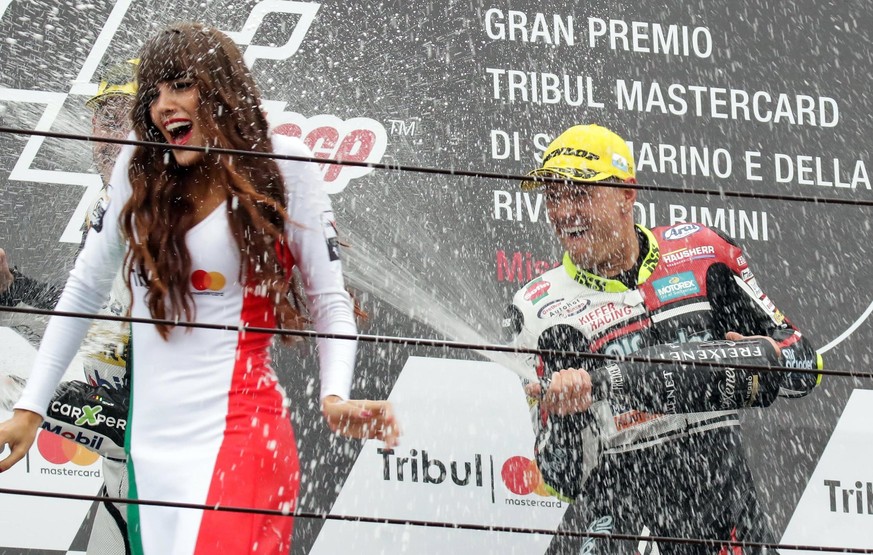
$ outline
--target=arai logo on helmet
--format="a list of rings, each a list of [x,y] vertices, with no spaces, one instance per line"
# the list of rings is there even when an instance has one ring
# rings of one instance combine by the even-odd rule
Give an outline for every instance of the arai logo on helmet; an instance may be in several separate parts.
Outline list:
[[[362,162],[377,163],[381,161],[387,147],[387,132],[382,124],[370,118],[360,117],[343,120],[333,115],[323,114],[307,117],[297,113],[287,112],[274,115],[269,113],[270,123],[274,126],[273,133],[300,138],[317,158]],[[373,168],[344,166],[332,164],[322,164],[321,169],[326,185],[326,191],[331,194],[339,193],[346,187],[351,179],[362,177],[372,172]]]
[[[664,239],[671,240],[681,239],[694,234],[702,229],[701,225],[690,223],[685,224],[680,224],[666,230],[663,234]]]

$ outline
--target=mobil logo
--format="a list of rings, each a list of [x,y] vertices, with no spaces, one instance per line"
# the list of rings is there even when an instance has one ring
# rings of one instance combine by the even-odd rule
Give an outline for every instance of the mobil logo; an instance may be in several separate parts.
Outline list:
[[[98,461],[99,455],[88,448],[98,449],[103,441],[102,437],[96,436],[90,436],[82,431],[73,432],[63,431],[58,427],[53,431],[49,422],[44,422],[38,435],[36,443],[38,452],[47,462],[58,465],[72,463],[78,466],[89,466]]]
[[[377,163],[381,161],[387,147],[387,132],[382,124],[370,118],[360,117],[343,120],[333,115],[323,114],[307,117],[297,113],[285,112],[269,118],[274,127],[273,131],[278,134],[300,138],[317,158],[368,163]],[[374,168],[322,164],[322,170],[328,193],[334,194],[343,191],[351,179],[360,178],[372,172]]]
[[[223,289],[226,284],[226,279],[224,275],[219,272],[214,271],[208,272],[204,270],[197,270],[191,273],[191,284],[194,289],[199,292],[207,292],[205,291],[217,292]]]
[[[509,491],[517,495],[524,496],[534,494],[544,497],[552,496],[547,490],[541,474],[535,461],[523,456],[513,456],[506,460],[503,465],[501,471],[501,477],[504,484]]]

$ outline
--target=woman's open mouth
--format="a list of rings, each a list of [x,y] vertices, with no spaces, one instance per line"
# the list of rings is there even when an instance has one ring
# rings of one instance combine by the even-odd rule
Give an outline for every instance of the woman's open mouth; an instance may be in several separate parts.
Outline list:
[[[170,136],[170,142],[175,145],[184,145],[190,140],[193,130],[193,124],[191,120],[185,119],[172,119],[165,123],[164,127]]]

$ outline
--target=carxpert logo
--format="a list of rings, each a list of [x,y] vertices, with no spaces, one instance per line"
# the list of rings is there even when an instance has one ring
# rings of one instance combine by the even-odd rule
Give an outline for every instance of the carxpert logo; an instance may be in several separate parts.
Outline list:
[[[535,461],[523,456],[513,456],[505,460],[499,467],[499,483],[494,474],[498,467],[493,455],[474,454],[470,457],[459,459],[436,454],[425,449],[410,449],[405,456],[390,449],[377,448],[377,453],[382,457],[381,474],[382,481],[409,484],[420,484],[435,487],[450,487],[476,490],[490,497],[490,503],[533,508],[548,508],[563,509],[565,504],[553,497],[547,490]]]
[[[39,119],[33,129],[40,131],[52,131],[65,121],[89,121],[91,116],[83,117],[85,100],[97,93],[99,81],[98,69],[113,60],[106,60],[108,51],[122,28],[128,33],[135,25],[134,0],[115,0],[93,42],[82,46],[90,48],[68,90],[38,90],[32,86],[0,87],[0,109],[5,102],[27,104],[31,112],[35,108]],[[387,147],[387,132],[382,124],[369,118],[341,119],[329,114],[319,114],[309,117],[284,110],[287,102],[265,98],[263,102],[271,123],[279,133],[300,137],[314,152],[316,157],[375,163],[381,161]],[[253,4],[241,28],[226,28],[223,21],[203,21],[216,25],[240,46],[247,64],[251,67],[258,61],[268,60],[278,63],[295,56],[310,34],[322,4],[317,2],[286,0],[262,0]],[[49,166],[57,169],[42,169],[46,158],[43,137],[31,136],[25,143],[8,177],[8,181],[82,187],[82,195],[59,239],[63,242],[78,243],[81,239],[81,225],[103,186],[100,176],[95,172],[72,171],[54,162]],[[339,193],[353,179],[369,174],[372,168],[356,168],[323,164],[322,169],[329,193]],[[0,0],[0,20],[16,16],[16,3]],[[33,52],[46,51],[46,44],[38,41],[33,48]],[[287,22],[276,28],[276,17],[284,17]],[[76,132],[87,133],[91,129],[77,128]],[[271,37],[266,45],[260,43],[267,36]],[[8,37],[18,42],[25,40],[20,37]],[[69,132],[69,122],[62,129]],[[91,14],[98,10],[91,7]]]

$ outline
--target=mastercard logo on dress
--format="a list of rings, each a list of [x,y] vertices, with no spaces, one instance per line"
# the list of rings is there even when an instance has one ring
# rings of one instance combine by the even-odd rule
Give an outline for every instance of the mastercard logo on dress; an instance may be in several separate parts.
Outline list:
[[[197,292],[193,294],[218,295],[224,295],[220,291],[226,286],[226,279],[224,275],[219,272],[209,272],[202,270],[196,270],[191,275],[191,283],[193,287]]]

